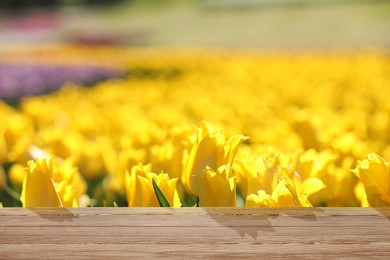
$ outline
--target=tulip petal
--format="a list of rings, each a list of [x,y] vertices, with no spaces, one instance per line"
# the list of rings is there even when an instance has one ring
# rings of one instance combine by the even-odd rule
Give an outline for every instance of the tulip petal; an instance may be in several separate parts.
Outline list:
[[[256,193],[258,194],[251,194],[247,197],[246,202],[246,206],[249,207],[274,207],[278,206],[276,201],[268,194],[263,190],[260,190]]]
[[[302,189],[301,192],[307,194],[305,195],[309,196],[325,188],[326,186],[323,182],[323,181],[318,178],[308,178],[303,181],[301,189]]]

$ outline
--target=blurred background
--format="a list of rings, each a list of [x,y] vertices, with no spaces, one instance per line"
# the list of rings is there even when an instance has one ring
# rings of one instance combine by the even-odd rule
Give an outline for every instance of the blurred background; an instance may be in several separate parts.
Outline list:
[[[373,47],[390,48],[390,0],[385,0],[0,0],[0,50],[22,45],[30,45],[46,43],[78,43],[100,45],[162,46],[179,47],[248,47],[272,49],[277,48],[360,48]]]

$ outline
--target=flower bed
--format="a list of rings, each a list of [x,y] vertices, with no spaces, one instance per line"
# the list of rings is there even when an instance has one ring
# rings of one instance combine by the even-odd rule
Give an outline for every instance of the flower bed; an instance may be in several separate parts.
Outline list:
[[[33,95],[44,94],[55,90],[66,84],[70,83],[88,85],[103,80],[122,75],[119,71],[107,68],[88,66],[71,66],[44,64],[37,64],[29,63],[25,64],[5,63],[0,63],[0,98],[9,101],[15,102],[21,97]]]
[[[341,52],[264,53],[257,52],[200,50],[184,51],[146,49],[88,49],[68,47],[59,47],[42,56],[42,63],[59,60],[58,56],[68,55],[66,63],[81,62],[83,56],[90,64],[109,63],[110,56],[103,53],[115,54],[115,65],[130,72],[128,78],[108,80],[97,84],[92,88],[70,85],[49,95],[24,98],[16,108],[1,102],[0,113],[3,122],[0,126],[0,160],[4,168],[2,186],[7,183],[0,199],[6,207],[22,205],[13,199],[9,191],[20,192],[23,206],[158,206],[165,201],[171,206],[242,206],[267,207],[290,206],[294,207],[321,206],[389,206],[388,165],[385,159],[390,158],[389,133],[390,124],[387,97],[390,90],[390,60],[381,51]],[[12,54],[16,61],[23,61],[23,55]]]

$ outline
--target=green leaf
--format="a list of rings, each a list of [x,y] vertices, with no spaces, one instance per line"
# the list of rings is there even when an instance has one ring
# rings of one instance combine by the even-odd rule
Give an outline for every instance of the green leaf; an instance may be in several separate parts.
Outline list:
[[[152,179],[153,186],[157,199],[159,203],[160,207],[171,207],[168,201],[165,196],[156,183],[154,179]]]

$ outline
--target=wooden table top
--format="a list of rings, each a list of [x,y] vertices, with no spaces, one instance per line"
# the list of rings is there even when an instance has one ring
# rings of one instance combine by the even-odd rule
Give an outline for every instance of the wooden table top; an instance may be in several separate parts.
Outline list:
[[[2,208],[0,212],[0,259],[24,258],[55,259],[66,259],[158,258],[162,257],[175,258],[296,258],[354,258],[381,257],[386,258],[390,256],[390,208],[208,208],[29,208]]]

